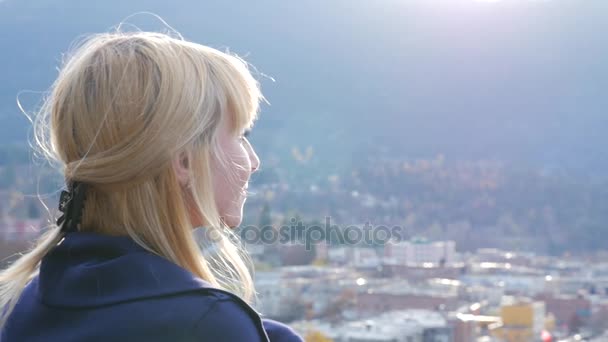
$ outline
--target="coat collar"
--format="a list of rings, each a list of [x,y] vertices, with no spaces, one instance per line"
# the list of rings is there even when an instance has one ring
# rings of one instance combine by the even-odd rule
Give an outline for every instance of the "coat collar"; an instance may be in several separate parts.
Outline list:
[[[213,288],[211,284],[195,276],[191,273],[170,261],[146,250],[128,237],[109,236],[92,233],[69,232],[62,242],[51,250],[42,260],[37,284],[39,297],[47,305],[76,308],[102,306],[127,301]]]

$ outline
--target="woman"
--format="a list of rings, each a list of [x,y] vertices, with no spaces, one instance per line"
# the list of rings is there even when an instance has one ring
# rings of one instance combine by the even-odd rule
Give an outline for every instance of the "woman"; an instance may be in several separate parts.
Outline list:
[[[103,33],[89,38],[65,63],[36,122],[36,140],[45,154],[62,165],[68,189],[62,193],[60,202],[61,218],[39,240],[33,249],[0,274],[0,325],[2,342],[31,341],[302,341],[291,329],[277,322],[262,319],[247,303],[255,293],[246,258],[230,236],[230,228],[240,225],[249,177],[260,167],[260,161],[245,136],[255,120],[262,95],[245,62],[238,57],[207,47],[157,33]],[[202,226],[217,246],[214,257],[204,256],[194,238],[194,228]]]

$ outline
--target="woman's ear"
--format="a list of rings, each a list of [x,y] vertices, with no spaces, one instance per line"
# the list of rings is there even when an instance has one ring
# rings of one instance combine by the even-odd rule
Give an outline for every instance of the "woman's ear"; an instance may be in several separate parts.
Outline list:
[[[177,179],[181,186],[187,186],[189,183],[189,164],[187,155],[185,153],[181,153],[174,157],[172,161],[172,166],[176,175]]]

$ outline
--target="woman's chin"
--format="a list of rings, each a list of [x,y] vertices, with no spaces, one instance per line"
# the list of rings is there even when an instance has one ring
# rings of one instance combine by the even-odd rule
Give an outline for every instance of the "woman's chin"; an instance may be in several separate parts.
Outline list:
[[[233,223],[230,223],[226,225],[231,229],[234,229],[240,226],[241,222],[240,220],[237,224],[237,222]]]
[[[230,228],[235,228],[239,226],[242,222],[242,215],[238,214],[240,215],[236,215],[230,216],[225,219],[224,218],[224,223]]]
[[[231,209],[230,207],[229,213],[225,213],[222,218],[224,224],[231,228],[235,228],[241,225],[242,221],[244,208],[246,197],[242,197],[241,202],[237,204],[237,202]]]

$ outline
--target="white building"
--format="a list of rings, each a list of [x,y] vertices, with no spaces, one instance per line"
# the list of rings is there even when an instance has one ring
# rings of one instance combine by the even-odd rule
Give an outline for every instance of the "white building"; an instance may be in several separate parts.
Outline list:
[[[333,248],[328,248],[327,255],[330,264],[335,265],[341,265],[345,264],[352,259],[352,253],[353,251],[351,247],[331,247]]]
[[[282,275],[280,271],[271,271],[269,272],[256,272],[255,279],[256,289],[258,293],[257,298],[256,309],[266,316],[275,317],[282,315],[282,299],[284,295],[282,285]]]
[[[335,341],[350,342],[379,342],[383,341],[404,342],[421,342],[431,340],[435,342],[450,342],[452,334],[448,327],[446,319],[437,312],[422,310],[405,310],[403,311],[393,311],[363,320],[346,323],[339,330],[339,337]]]
[[[424,264],[443,265],[448,265],[455,262],[456,253],[454,241],[437,241],[433,242],[419,238],[408,241],[396,242],[391,242],[385,245],[385,257],[386,259],[399,264],[418,265]]]
[[[372,248],[366,248],[354,247],[352,253],[352,260],[351,265],[357,267],[373,267],[377,266],[381,264],[381,259],[376,252],[376,250]]]
[[[341,300],[343,295],[351,292],[358,286],[356,281],[360,276],[355,272],[349,271],[348,269],[312,266],[291,266],[278,268],[273,271],[263,272],[256,272],[255,277],[256,289],[258,293],[258,301],[255,308],[267,317],[281,319],[300,319],[302,315],[309,315],[313,316],[322,315],[337,302]]]

